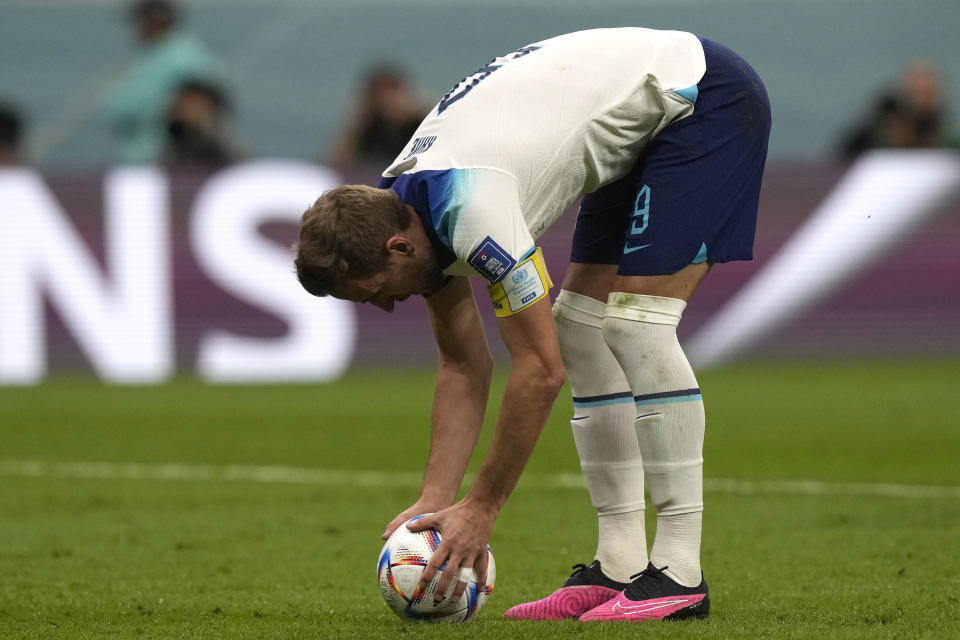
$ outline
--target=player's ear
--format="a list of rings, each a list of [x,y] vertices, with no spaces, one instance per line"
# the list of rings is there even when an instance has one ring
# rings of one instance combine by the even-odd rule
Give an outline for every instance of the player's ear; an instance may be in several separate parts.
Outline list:
[[[386,243],[386,247],[389,252],[394,252],[405,256],[409,256],[413,254],[413,245],[407,238],[399,234],[395,234],[388,239]]]

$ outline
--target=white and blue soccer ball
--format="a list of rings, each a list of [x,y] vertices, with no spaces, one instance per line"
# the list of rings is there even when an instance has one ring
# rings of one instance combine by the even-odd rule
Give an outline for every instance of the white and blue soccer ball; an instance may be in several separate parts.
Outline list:
[[[462,571],[466,578],[467,586],[458,603],[451,601],[450,596],[458,580],[452,581],[445,598],[438,603],[434,604],[434,593],[442,574],[439,570],[425,589],[417,588],[420,576],[441,541],[441,534],[434,529],[417,532],[410,531],[406,525],[428,514],[424,514],[413,518],[396,529],[383,546],[379,557],[377,571],[381,594],[389,607],[403,619],[436,622],[462,622],[470,619],[480,610],[494,588],[495,576],[495,565],[491,550],[487,546],[487,557],[488,567],[486,584],[478,584],[478,575],[473,569]]]

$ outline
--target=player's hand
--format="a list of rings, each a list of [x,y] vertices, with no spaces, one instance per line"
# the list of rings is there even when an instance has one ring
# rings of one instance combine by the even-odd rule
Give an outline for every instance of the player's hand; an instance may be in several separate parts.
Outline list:
[[[433,502],[422,498],[395,517],[387,526],[381,537],[385,540],[401,525],[415,516],[435,512],[450,506],[449,503]]]
[[[452,582],[457,579],[460,569],[475,569],[478,584],[485,585],[487,576],[487,545],[494,526],[496,513],[463,499],[461,502],[411,523],[408,527],[411,531],[420,531],[431,528],[437,529],[441,534],[441,543],[429,561],[420,578],[420,588],[426,588],[440,568],[444,566],[441,577],[434,593],[435,602],[442,600]],[[452,601],[458,602],[468,583],[459,579],[450,597]]]

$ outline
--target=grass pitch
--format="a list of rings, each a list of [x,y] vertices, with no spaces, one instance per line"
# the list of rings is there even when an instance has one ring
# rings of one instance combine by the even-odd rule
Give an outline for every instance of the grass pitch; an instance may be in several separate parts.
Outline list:
[[[86,379],[59,379],[33,389],[0,389],[0,638],[568,638],[960,638],[960,430],[956,419],[957,360],[923,362],[756,364],[701,374],[707,413],[705,522],[703,560],[714,608],[708,621],[611,626],[565,623],[517,623],[499,619],[506,607],[551,592],[566,576],[572,563],[590,561],[595,547],[595,522],[585,489],[572,483],[579,469],[567,421],[569,396],[559,401],[523,479],[500,517],[492,542],[498,565],[497,588],[477,619],[459,627],[403,623],[383,605],[376,586],[375,565],[383,525],[416,497],[416,482],[426,454],[432,373],[420,371],[357,372],[330,386],[208,387],[187,379],[155,388],[114,388]],[[478,451],[487,448],[493,411]]]

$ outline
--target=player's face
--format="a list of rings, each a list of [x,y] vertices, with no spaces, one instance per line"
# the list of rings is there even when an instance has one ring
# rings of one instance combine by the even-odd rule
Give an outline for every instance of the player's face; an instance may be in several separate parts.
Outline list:
[[[443,287],[445,278],[434,257],[428,253],[418,257],[391,254],[387,267],[382,271],[367,278],[347,280],[335,294],[336,297],[360,303],[370,303],[388,312],[393,312],[396,303],[405,300],[412,295],[427,296]]]

